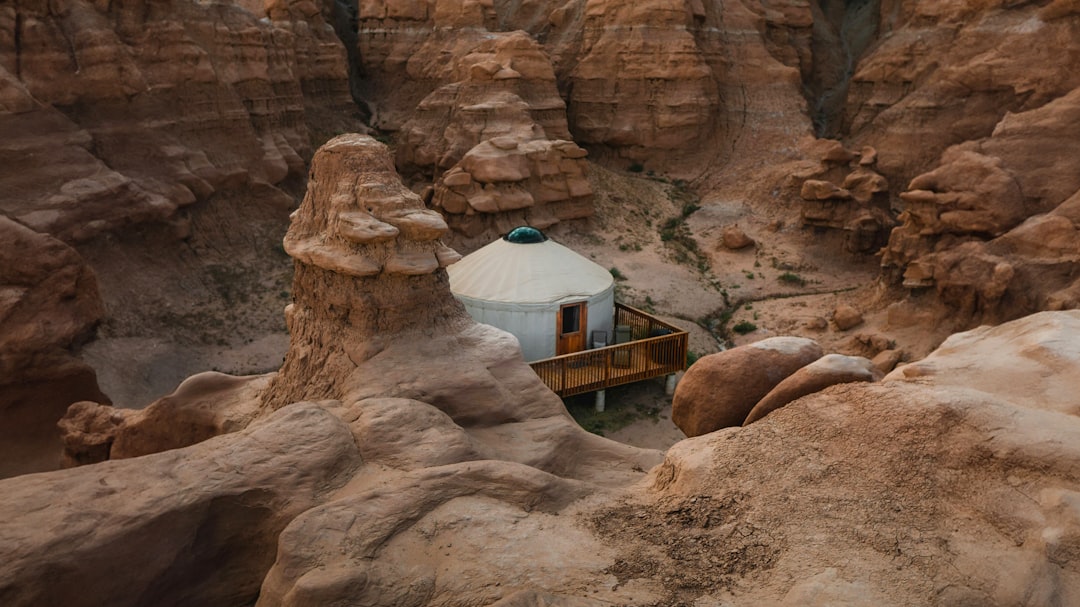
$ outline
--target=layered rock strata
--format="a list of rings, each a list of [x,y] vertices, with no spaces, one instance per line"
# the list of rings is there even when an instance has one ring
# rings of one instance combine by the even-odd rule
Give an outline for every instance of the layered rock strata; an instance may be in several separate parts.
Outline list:
[[[562,3],[413,2],[401,4],[364,0],[359,5],[360,58],[371,81],[365,92],[374,108],[378,126],[396,131],[415,116],[411,110],[435,90],[452,81],[453,61],[437,60],[441,55],[462,56],[480,38],[497,38],[518,29],[540,42],[551,60],[573,139],[599,157],[625,166],[635,164],[679,174],[692,174],[719,155],[729,161],[741,137],[753,138],[752,145],[791,145],[793,137],[810,132],[799,88],[799,58],[790,66],[773,57],[764,38],[747,32],[766,29],[766,23],[807,31],[811,21],[808,7],[792,5],[769,10],[741,4],[719,6],[693,1],[650,0],[644,3],[608,3],[579,0]]]
[[[803,202],[799,213],[802,226],[840,230],[844,233],[844,248],[851,253],[875,253],[884,245],[894,224],[891,214],[889,187],[887,180],[873,169],[877,159],[877,151],[867,146],[857,153],[846,149],[839,142],[832,140],[821,140],[808,147],[821,158],[819,166],[796,176],[802,179],[799,195]]]
[[[437,271],[461,257],[439,240],[448,229],[439,213],[425,208],[422,200],[403,185],[394,168],[388,147],[367,136],[343,135],[325,144],[314,158],[308,192],[293,218],[284,242],[286,252],[295,259],[293,302],[285,311],[292,342],[286,360],[266,399],[272,408],[309,398],[341,398],[348,373],[390,345],[388,339],[402,339],[407,334],[419,341],[427,341],[435,334],[461,331],[468,316],[449,294],[446,273]]]
[[[397,149],[397,167],[404,174],[435,183],[431,204],[443,213],[453,231],[450,241],[470,251],[517,226],[526,224],[543,230],[560,221],[591,217],[593,190],[586,177],[586,152],[569,140],[564,101],[559,97],[551,64],[537,43],[522,31],[486,38],[456,60],[451,82],[435,90],[420,103],[413,117],[402,126]]]
[[[1036,110],[1003,118],[991,136],[949,148],[936,169],[915,178],[901,197],[903,202],[902,225],[892,232],[881,264],[910,290],[933,292],[959,323],[998,322],[1040,310],[1073,308],[1080,303],[1075,275],[1080,254],[1076,208],[1080,182],[1076,140],[1080,135],[1080,88]]]
[[[852,80],[843,119],[844,129],[860,144],[869,144],[885,152],[878,167],[888,179],[900,184],[932,168],[939,155],[951,145],[987,137],[1007,114],[1033,110],[1075,89],[1080,83],[1075,59],[1080,43],[1074,31],[1078,14],[1066,3],[965,3],[894,2],[881,9],[880,38],[857,65]]]
[[[168,217],[176,208],[207,198],[215,191],[252,182],[278,183],[290,175],[303,175],[311,144],[307,110],[328,110],[319,116],[329,125],[349,122],[330,115],[350,107],[344,50],[314,5],[304,2],[271,2],[269,22],[233,3],[206,4],[183,0],[169,3],[168,10],[76,0],[57,7],[40,1],[0,8],[0,28],[9,44],[0,45],[0,128],[7,135],[0,144],[0,159],[8,169],[0,173],[0,187],[9,194],[0,202],[1,211],[33,229],[75,241],[133,222]]]

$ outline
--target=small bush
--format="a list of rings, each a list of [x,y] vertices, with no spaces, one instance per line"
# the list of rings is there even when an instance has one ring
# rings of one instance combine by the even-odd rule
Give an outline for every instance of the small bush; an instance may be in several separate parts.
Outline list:
[[[693,203],[686,203],[682,208],[681,213],[683,218],[685,218],[692,214],[701,208],[700,205]]]
[[[806,284],[806,280],[799,275],[792,272],[785,272],[777,277],[779,281],[788,284],[803,286]]]
[[[740,335],[744,335],[751,332],[756,330],[758,327],[753,323],[744,320],[736,324],[731,329],[736,333]]]
[[[745,271],[744,273],[745,277],[749,280],[754,280],[755,276],[754,272],[750,271]]]
[[[628,279],[620,270],[615,267],[611,267],[609,271],[614,279],[618,281],[623,281]]]
[[[640,173],[644,171],[644,165],[640,163],[636,162],[631,164],[628,168],[629,171],[635,173]]]

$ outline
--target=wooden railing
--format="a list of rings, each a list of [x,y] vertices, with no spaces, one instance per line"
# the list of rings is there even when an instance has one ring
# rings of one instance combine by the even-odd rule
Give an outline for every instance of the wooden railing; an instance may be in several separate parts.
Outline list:
[[[562,397],[588,392],[678,372],[685,368],[689,334],[681,329],[658,319],[642,311],[616,303],[615,327],[629,327],[630,342],[539,360],[529,364],[548,387]]]

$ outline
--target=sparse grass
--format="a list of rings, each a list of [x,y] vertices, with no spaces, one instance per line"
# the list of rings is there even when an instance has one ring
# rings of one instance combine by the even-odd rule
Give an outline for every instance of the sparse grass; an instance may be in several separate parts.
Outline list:
[[[777,277],[777,280],[783,283],[793,285],[802,286],[806,286],[806,280],[798,274],[788,271],[781,274]]]
[[[744,271],[745,276],[748,280],[752,280],[756,277],[755,276],[754,272],[750,271]]]
[[[658,420],[661,409],[652,405],[640,404],[629,404],[624,402],[618,389],[608,389],[604,412],[595,411],[595,393],[590,393],[568,398],[564,402],[568,411],[581,427],[590,432],[601,436],[616,431],[642,419],[649,419]]]

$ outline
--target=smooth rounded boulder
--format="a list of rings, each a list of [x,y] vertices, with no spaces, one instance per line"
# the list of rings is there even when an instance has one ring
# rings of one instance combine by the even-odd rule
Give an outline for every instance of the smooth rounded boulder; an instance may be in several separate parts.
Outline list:
[[[811,339],[798,337],[775,337],[703,357],[690,367],[678,385],[673,400],[672,421],[689,437],[702,435],[725,427],[740,426],[759,400],[783,380],[799,369],[823,356],[821,345]]]
[[[757,403],[746,417],[743,424],[745,426],[759,420],[774,411],[801,397],[814,393],[836,384],[858,382],[878,382],[884,375],[870,360],[863,357],[828,354],[800,369],[782,381]]]

